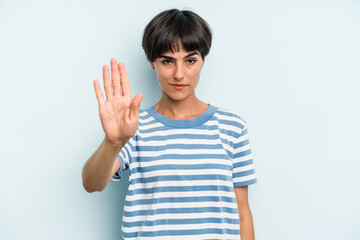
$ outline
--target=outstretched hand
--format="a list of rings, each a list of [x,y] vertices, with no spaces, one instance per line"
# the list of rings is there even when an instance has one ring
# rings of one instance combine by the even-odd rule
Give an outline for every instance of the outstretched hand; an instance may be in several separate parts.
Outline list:
[[[143,98],[143,94],[138,94],[132,100],[128,76],[125,67],[123,63],[117,63],[116,59],[112,58],[111,61],[111,82],[110,79],[109,67],[106,65],[103,66],[103,78],[106,97],[106,102],[105,100],[100,87],[98,80],[94,80],[94,86],[96,95],[99,105],[99,113],[106,140],[113,144],[118,145],[126,143],[136,132],[139,119],[139,110],[140,104]]]

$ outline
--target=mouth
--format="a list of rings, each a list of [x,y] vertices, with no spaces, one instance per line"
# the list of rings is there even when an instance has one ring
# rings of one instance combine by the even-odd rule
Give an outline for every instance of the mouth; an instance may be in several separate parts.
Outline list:
[[[182,89],[188,85],[186,84],[169,84],[172,86],[176,89],[180,89],[178,90]]]
[[[175,86],[187,86],[187,84],[171,84],[170,82],[170,85]]]

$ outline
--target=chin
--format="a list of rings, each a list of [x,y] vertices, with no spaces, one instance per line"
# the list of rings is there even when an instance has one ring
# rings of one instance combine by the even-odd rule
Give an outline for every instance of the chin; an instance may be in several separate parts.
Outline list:
[[[166,94],[169,99],[173,101],[181,101],[186,100],[189,96],[190,95],[178,94]]]

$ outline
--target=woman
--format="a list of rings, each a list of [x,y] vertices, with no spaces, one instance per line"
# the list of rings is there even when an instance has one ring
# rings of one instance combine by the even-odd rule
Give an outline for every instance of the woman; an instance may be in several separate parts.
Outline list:
[[[156,73],[162,92],[160,101],[146,110],[139,110],[142,94],[131,97],[129,81],[124,64],[111,59],[111,80],[108,66],[103,66],[103,74],[106,102],[97,80],[93,81],[98,102],[101,121],[105,134],[104,141],[84,165],[82,177],[84,188],[89,192],[102,191],[110,180],[119,181],[124,170],[130,170],[129,187],[125,201],[122,232],[124,239],[240,239],[254,239],[253,223],[247,196],[248,191],[247,186],[256,182],[251,152],[247,132],[246,122],[237,115],[228,111],[203,102],[196,97],[195,92],[205,60],[211,46],[211,32],[206,22],[196,14],[190,11],[182,11],[171,9],[158,14],[145,28],[143,39],[143,47],[152,68]]]

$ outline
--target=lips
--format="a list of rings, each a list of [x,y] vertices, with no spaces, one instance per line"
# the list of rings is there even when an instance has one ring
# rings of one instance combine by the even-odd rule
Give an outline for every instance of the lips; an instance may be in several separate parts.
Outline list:
[[[181,89],[182,89],[188,85],[184,84],[169,84],[172,86],[176,89],[180,90]]]

